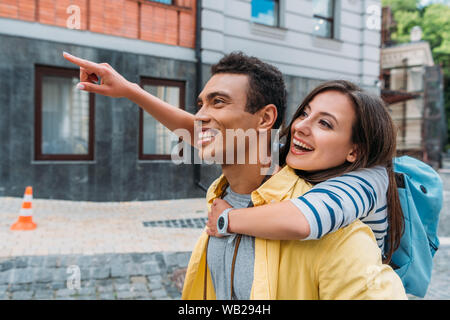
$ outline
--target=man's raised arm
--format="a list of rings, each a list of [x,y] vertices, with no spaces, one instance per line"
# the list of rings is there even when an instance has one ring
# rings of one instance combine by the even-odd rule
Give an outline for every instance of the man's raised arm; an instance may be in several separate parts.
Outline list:
[[[158,121],[170,130],[173,131],[177,129],[187,129],[190,133],[191,141],[186,141],[193,145],[194,137],[194,115],[186,111],[171,105],[152,95],[143,89],[138,85],[127,80],[116,71],[108,63],[95,63],[88,60],[82,59],[65,52],[63,54],[65,59],[80,67],[80,82],[77,86],[78,89],[111,97],[123,97],[128,99],[135,103],[151,115]],[[100,80],[100,84],[96,83]]]

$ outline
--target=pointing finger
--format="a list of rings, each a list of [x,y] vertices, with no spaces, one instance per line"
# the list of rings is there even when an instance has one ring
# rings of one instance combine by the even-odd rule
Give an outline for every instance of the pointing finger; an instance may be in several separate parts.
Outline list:
[[[95,73],[101,76],[102,76],[103,72],[103,67],[96,63],[92,62],[88,60],[82,59],[72,55],[66,52],[63,52],[63,54],[64,58],[80,67],[82,67],[91,73]]]

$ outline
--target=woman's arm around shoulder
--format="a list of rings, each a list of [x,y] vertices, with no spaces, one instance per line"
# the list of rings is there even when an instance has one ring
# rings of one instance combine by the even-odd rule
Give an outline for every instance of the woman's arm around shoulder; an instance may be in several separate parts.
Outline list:
[[[236,209],[231,210],[228,215],[229,226],[228,232],[249,235],[262,238],[278,240],[289,240],[318,239],[331,232],[335,231],[368,214],[372,209],[375,199],[385,198],[387,174],[383,166],[351,172],[346,175],[330,179],[313,187],[310,191],[299,198],[250,208]],[[210,235],[218,236],[216,225],[218,217],[225,209],[230,207],[226,200],[216,199],[209,214],[208,226]]]

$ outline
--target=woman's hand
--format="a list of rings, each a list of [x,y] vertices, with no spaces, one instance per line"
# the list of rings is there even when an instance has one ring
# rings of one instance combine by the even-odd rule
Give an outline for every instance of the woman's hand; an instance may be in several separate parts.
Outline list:
[[[83,59],[79,58],[65,52],[63,54],[64,58],[80,67],[80,82],[77,86],[78,89],[103,95],[113,97],[127,97],[133,86],[135,85],[127,80],[117,72],[107,63],[96,63]],[[100,84],[96,83],[100,80]]]
[[[208,214],[207,231],[208,235],[218,237],[223,237],[223,235],[219,234],[217,230],[217,222],[218,218],[222,212],[226,209],[231,207],[227,202],[221,199],[217,198],[218,199],[215,199],[212,205],[211,210]]]

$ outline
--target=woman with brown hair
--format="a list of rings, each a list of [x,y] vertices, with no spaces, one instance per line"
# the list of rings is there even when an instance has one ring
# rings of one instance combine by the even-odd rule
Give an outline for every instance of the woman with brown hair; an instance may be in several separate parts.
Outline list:
[[[280,166],[287,165],[294,169],[297,175],[314,186],[310,191],[298,198],[251,208],[233,209],[225,200],[215,199],[207,226],[209,235],[221,237],[216,224],[220,215],[227,215],[227,232],[269,239],[284,240],[298,239],[303,240],[317,239],[348,225],[356,219],[360,219],[372,228],[383,256],[383,263],[389,263],[393,253],[399,246],[403,225],[403,216],[398,196],[392,162],[395,153],[396,130],[386,107],[380,98],[367,93],[355,85],[347,81],[338,80],[325,82],[312,90],[304,100],[294,115],[290,124],[282,132],[281,137],[286,139],[286,143],[280,150]],[[339,102],[352,108],[340,110]]]

